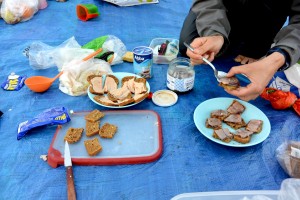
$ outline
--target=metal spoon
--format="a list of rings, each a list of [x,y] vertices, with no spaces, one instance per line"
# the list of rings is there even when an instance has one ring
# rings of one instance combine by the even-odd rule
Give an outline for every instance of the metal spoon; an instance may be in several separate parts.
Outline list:
[[[213,69],[214,73],[215,76],[218,82],[220,82],[220,78],[225,77],[227,73],[226,73],[222,71],[218,71],[212,63],[206,59],[207,58],[202,57],[202,60],[205,62]],[[189,45],[185,42],[184,43],[184,44],[187,48],[193,52],[194,52],[194,48]]]

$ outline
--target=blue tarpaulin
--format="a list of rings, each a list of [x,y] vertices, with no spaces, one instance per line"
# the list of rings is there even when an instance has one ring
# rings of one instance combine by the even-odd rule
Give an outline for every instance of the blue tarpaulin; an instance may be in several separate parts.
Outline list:
[[[228,94],[218,85],[210,67],[206,65],[195,66],[196,76],[193,91],[183,94],[179,94],[178,102],[172,107],[158,107],[150,100],[146,99],[141,103],[125,109],[132,110],[152,110],[158,113],[161,119],[163,139],[163,152],[160,158],[152,162],[141,164],[101,166],[73,166],[75,184],[77,199],[145,199],[149,200],[168,199],[182,193],[216,191],[247,190],[278,190],[282,181],[289,177],[282,169],[275,157],[275,150],[279,145],[288,140],[300,140],[300,128],[299,117],[292,109],[282,110],[274,110],[268,101],[261,98],[248,102],[262,110],[269,120],[271,125],[271,131],[266,140],[256,145],[244,148],[230,147],[216,143],[202,135],[195,125],[193,117],[194,111],[199,104],[209,99],[220,97],[233,97]],[[13,25],[6,24],[4,20],[0,19],[0,81],[3,82],[11,72],[28,77],[38,75],[53,77],[57,74],[57,67],[40,70],[33,70],[28,60],[22,53],[24,49],[34,41],[40,41],[55,47],[73,36],[79,44],[83,45],[98,37],[106,35],[114,35],[122,40],[129,51],[138,46],[148,46],[153,38],[171,38],[178,39],[182,23],[190,8],[192,0],[162,0],[157,4],[153,4],[128,7],[119,7],[101,0],[91,1],[70,0],[63,3],[54,1],[48,1],[48,7],[37,12],[31,20]],[[49,90],[43,93],[34,93],[25,86],[20,91],[10,91],[0,90],[0,110],[4,113],[0,120],[0,199],[67,199],[66,169],[62,165],[54,169],[41,159],[40,155],[47,155],[51,142],[56,130],[57,126],[45,126],[32,129],[22,140],[17,140],[17,131],[19,123],[32,119],[45,110],[54,107],[64,107],[69,110],[80,111],[86,111],[95,109],[104,110],[112,109],[98,106],[86,96],[73,97],[63,93],[58,89],[59,81],[55,81]],[[166,77],[168,65],[152,64],[153,77],[148,80],[152,92],[166,88]],[[76,15],[76,5],[82,3],[92,3],[96,5],[101,13],[99,17],[85,22],[79,20]],[[217,68],[227,72],[231,66],[237,65],[231,56],[213,61]],[[122,63],[112,66],[113,72],[128,72],[133,73],[133,63]]]

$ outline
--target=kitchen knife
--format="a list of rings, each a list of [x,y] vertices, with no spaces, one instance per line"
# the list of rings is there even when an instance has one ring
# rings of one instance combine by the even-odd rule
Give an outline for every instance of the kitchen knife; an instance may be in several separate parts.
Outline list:
[[[64,164],[66,168],[67,173],[67,186],[68,200],[76,200],[76,195],[74,183],[74,180],[72,166],[71,158],[69,146],[67,141],[65,142],[64,159]]]

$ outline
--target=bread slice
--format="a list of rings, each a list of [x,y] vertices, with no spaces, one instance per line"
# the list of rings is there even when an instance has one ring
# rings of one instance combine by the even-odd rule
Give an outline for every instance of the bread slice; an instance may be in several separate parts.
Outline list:
[[[220,119],[216,118],[207,118],[206,122],[205,124],[207,128],[217,129],[221,129],[222,127],[222,121]]]
[[[101,151],[102,151],[102,147],[97,137],[93,138],[94,139],[84,141],[84,144],[88,154],[91,156],[95,156],[96,155]]]
[[[89,137],[90,137],[99,133],[99,129],[100,121],[90,122],[91,121],[86,121],[86,136]]]
[[[239,129],[245,127],[246,125],[245,121],[242,119],[241,123],[227,122],[225,122],[227,125],[235,129]]]
[[[124,83],[132,79],[135,80],[136,77],[134,76],[126,76],[122,78],[121,83],[123,87]]]
[[[135,78],[137,77],[133,76],[127,76],[123,77],[121,81],[122,85],[122,87],[124,87],[128,89],[131,93],[135,93],[134,82],[135,84]]]
[[[67,131],[65,137],[64,136],[64,141],[66,141],[71,144],[71,143],[75,143],[79,141],[82,136],[82,134],[84,130],[84,128],[76,128],[70,127]]]
[[[87,121],[94,122],[98,121],[102,118],[103,118],[105,114],[97,109],[96,109],[92,111],[86,115],[85,116],[85,120]]]
[[[118,105],[120,106],[124,106],[135,102],[136,101],[132,98],[127,98],[129,99],[119,100],[118,101]]]
[[[114,125],[109,123],[105,123],[101,128],[99,132],[100,137],[105,138],[111,138],[109,139],[113,138],[113,137],[117,131],[118,127]]]
[[[232,77],[224,77],[220,78],[219,86],[220,86],[227,90],[234,90],[240,87],[240,84],[238,79],[234,76]]]
[[[229,107],[227,109],[228,112],[232,114],[240,114],[244,112],[246,108],[245,106],[238,101],[237,100],[233,100]]]
[[[136,78],[134,82],[134,86],[135,94],[137,94],[146,93],[148,90],[146,84],[146,79],[144,78]]]
[[[107,94],[108,99],[109,99],[114,102],[117,102],[118,100],[122,101],[126,99],[128,99],[132,97],[132,93],[126,88],[124,87],[119,88],[114,90],[109,91]]]
[[[99,95],[104,94],[103,83],[102,84],[103,80],[102,75],[91,75],[87,77],[87,81],[91,84],[90,85],[89,89],[90,93],[97,95]]]
[[[114,90],[118,88],[119,81],[117,77],[113,75],[109,74],[107,75],[106,75],[104,87],[104,93],[106,93],[112,90]]]
[[[226,128],[223,128],[219,129],[215,129],[213,133],[213,137],[220,140],[225,142],[228,143],[233,139],[233,134],[229,131],[230,130]]]
[[[229,126],[235,129],[239,129],[246,126],[246,124],[242,117],[241,118],[241,114],[230,114],[229,116],[224,119],[224,122]]]
[[[104,105],[107,106],[118,106],[119,104],[110,100],[107,96],[103,96],[103,95],[101,96],[94,96],[93,99],[99,103]]]
[[[127,51],[122,58],[123,61],[129,62],[133,62],[133,52]]]
[[[137,94],[136,93],[133,97],[135,103],[139,103],[140,102],[146,98],[148,97],[149,93],[147,92],[148,93]]]
[[[249,143],[251,139],[251,137],[253,133],[253,132],[245,130],[239,129],[238,129],[235,134],[233,139],[238,142],[244,144]]]
[[[215,110],[210,113],[210,117],[215,118],[217,118],[221,120],[222,122],[229,114],[229,112],[228,111],[219,109],[220,110]]]
[[[262,129],[263,123],[263,122],[264,121],[260,120],[253,119],[249,121],[246,126],[246,130],[251,131],[255,133],[260,133]]]

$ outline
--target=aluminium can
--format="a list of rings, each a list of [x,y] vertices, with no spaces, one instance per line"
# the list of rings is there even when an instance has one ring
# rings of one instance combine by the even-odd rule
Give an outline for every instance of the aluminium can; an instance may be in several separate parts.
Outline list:
[[[144,46],[140,46],[133,49],[133,61],[134,73],[142,77],[147,79],[152,77],[152,72],[153,56],[153,52],[151,48],[149,47]]]

